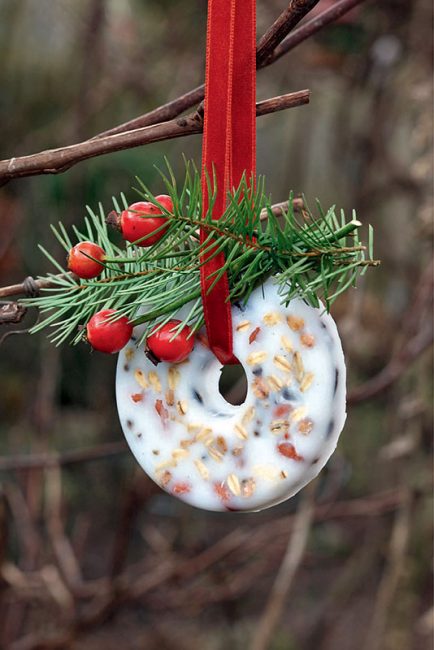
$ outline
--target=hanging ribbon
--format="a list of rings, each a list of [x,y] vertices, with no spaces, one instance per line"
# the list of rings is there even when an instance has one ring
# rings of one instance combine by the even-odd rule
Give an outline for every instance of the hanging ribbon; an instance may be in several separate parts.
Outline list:
[[[204,128],[202,160],[202,188],[204,200],[204,214],[208,212],[209,202],[206,170],[211,186],[211,195],[215,189],[213,184],[215,179],[217,193],[212,214],[212,220],[218,220],[226,208],[227,192],[239,186],[244,171],[248,180],[253,179],[256,171],[256,0],[208,0]],[[225,260],[222,252],[211,259],[208,252],[204,257],[205,261],[201,267],[201,287],[206,328],[210,347],[219,360],[225,364],[238,362],[233,353],[231,306],[228,299],[229,291],[228,279],[225,273],[211,291],[209,290],[214,281],[214,273],[223,267]],[[206,229],[201,229],[201,243],[207,238]]]

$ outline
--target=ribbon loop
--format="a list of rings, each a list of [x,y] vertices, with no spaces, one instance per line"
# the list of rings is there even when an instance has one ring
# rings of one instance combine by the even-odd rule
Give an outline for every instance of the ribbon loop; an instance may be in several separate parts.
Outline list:
[[[213,220],[218,220],[225,210],[228,192],[238,186],[244,172],[248,182],[253,181],[256,169],[256,0],[208,0],[206,55],[204,128],[202,156],[202,189],[204,200],[204,216],[208,213],[211,198],[209,191],[216,194],[211,216]],[[226,272],[210,291],[215,275],[225,264],[224,255],[220,253],[212,257],[209,251],[201,262],[201,288],[206,328],[210,347],[222,363],[239,363],[233,354],[231,307],[229,300],[229,286]],[[207,237],[206,228],[201,228],[201,244]]]

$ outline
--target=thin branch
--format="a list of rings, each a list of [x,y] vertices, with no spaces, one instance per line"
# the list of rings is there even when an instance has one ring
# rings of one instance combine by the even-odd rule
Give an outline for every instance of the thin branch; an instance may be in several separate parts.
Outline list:
[[[124,441],[107,443],[92,447],[72,450],[57,454],[53,453],[46,453],[24,454],[5,456],[0,456],[0,471],[9,471],[16,470],[45,468],[70,465],[80,463],[110,458],[124,453],[128,451],[128,447]]]
[[[270,56],[268,49],[262,53],[260,49],[265,48],[265,43],[274,40],[276,46],[279,40],[274,37],[274,30],[278,30],[284,35],[282,16],[285,16],[288,21],[293,20],[293,13],[288,13],[289,7],[285,10],[261,38],[258,43],[257,54],[261,60],[260,69],[266,67],[321,29],[350,10],[356,5],[365,0],[359,0],[350,2],[343,0],[330,9],[326,10],[294,32],[295,37],[291,36],[285,39],[285,52]],[[177,98],[156,109],[96,135],[95,138],[124,132],[173,119],[203,101],[204,97],[204,85],[200,85]],[[298,15],[300,19],[310,11],[311,7],[301,15],[301,6],[298,6]],[[286,33],[288,33],[298,21],[296,21]],[[305,26],[310,26],[307,32]],[[298,0],[298,5],[302,0]]]
[[[310,484],[305,490],[295,518],[292,533],[289,539],[285,554],[272,588],[269,599],[255,633],[252,645],[252,650],[266,650],[269,646],[272,639],[273,633],[281,618],[287,596],[296,573],[302,561],[314,515],[314,484]]]
[[[340,0],[327,9],[302,25],[288,36],[277,46],[272,54],[267,60],[267,65],[273,63],[301,43],[308,39],[327,25],[335,21],[355,7],[366,0]]]
[[[94,136],[95,139],[128,131],[172,120],[191,108],[200,104],[204,99],[205,86],[202,84],[177,98],[145,114],[121,124]],[[319,0],[291,0],[288,6],[260,39],[257,46],[257,67],[261,68],[267,65],[266,61],[276,46],[311,9]]]
[[[177,98],[145,114],[114,127],[98,134],[91,139],[95,139],[129,131],[148,126],[172,120],[180,115],[187,110],[192,108],[204,100],[204,85],[202,84]]]
[[[56,287],[57,283],[53,280],[65,277],[76,277],[73,273],[67,272],[68,273],[58,274],[52,278],[42,278],[35,280],[32,278],[26,278],[23,282],[3,287],[0,287],[0,298],[22,295],[29,295],[29,289],[33,290],[33,295],[37,295],[41,289]],[[288,201],[272,204],[272,210],[275,215],[278,216],[288,209]],[[300,196],[293,199],[293,210],[303,210],[304,206],[303,200]],[[18,303],[7,303],[4,307],[6,311],[16,312],[18,307],[24,308]],[[265,221],[268,217],[268,212],[265,208],[260,214],[260,219]],[[2,322],[1,317],[3,307],[0,310],[0,323]]]
[[[9,297],[19,295],[29,295],[29,283],[27,277],[23,282],[0,288],[0,298]],[[43,278],[35,280],[32,277],[32,287],[34,294],[38,295],[40,289],[50,288],[56,285],[50,278]],[[71,273],[63,273],[56,276],[59,279],[67,276],[76,277]]]
[[[432,346],[434,339],[434,333],[431,325],[427,323],[427,327],[404,345],[399,354],[390,361],[377,375],[360,386],[355,388],[349,393],[347,403],[353,405],[371,399],[380,395],[393,385],[397,381],[402,377],[412,363],[419,359],[422,354]]]
[[[262,67],[267,64],[267,61],[277,46],[314,6],[318,4],[319,0],[291,0],[286,10],[284,10],[278,18],[259,40],[257,48],[256,59],[258,68]]]
[[[0,161],[0,185],[5,183],[14,178],[45,174],[56,174],[64,172],[79,162],[90,158],[140,146],[154,142],[192,135],[201,133],[203,129],[203,121],[199,111],[185,117],[119,134],[84,141],[70,146],[44,151],[36,154]],[[310,90],[304,90],[260,101],[256,106],[257,117],[309,103]]]
[[[382,577],[373,606],[373,613],[363,646],[363,650],[382,650],[387,622],[394,602],[396,598],[399,581],[404,571],[406,554],[408,549],[411,528],[411,516],[412,496],[410,492],[403,501],[395,515],[395,519],[390,538],[388,551],[386,554],[387,564]]]
[[[422,273],[413,299],[402,318],[403,326],[396,339],[395,352],[386,366],[374,377],[351,391],[348,397],[348,403],[353,405],[380,395],[402,377],[410,366],[427,350],[431,347],[434,341],[434,333],[432,325],[432,317],[434,286],[434,258],[425,267]]]

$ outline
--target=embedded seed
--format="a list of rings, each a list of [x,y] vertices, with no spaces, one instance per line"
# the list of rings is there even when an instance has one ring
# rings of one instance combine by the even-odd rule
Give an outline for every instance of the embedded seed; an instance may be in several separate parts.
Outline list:
[[[172,451],[172,457],[176,460],[178,460],[184,458],[188,456],[190,452],[188,450],[180,448],[178,448]]]
[[[171,467],[173,468],[177,466],[177,461],[172,458],[167,460],[163,461],[155,466],[155,471],[157,472],[164,469]]]
[[[269,387],[262,377],[258,377],[253,381],[252,388],[254,395],[260,399],[264,399],[268,397],[269,393]]]
[[[266,313],[263,317],[263,322],[268,326],[273,326],[280,322],[281,320],[281,316],[276,312],[269,312],[271,313]]]
[[[165,408],[161,399],[156,399],[154,407],[157,412],[163,423],[163,424],[167,423],[168,416],[169,414],[167,409]]]
[[[188,402],[185,400],[179,400],[177,403],[177,410],[180,415],[184,415],[187,413],[188,409]]]
[[[246,320],[240,322],[236,328],[236,331],[243,332],[241,331],[246,331],[250,326],[250,321]]]
[[[289,429],[289,421],[287,420],[275,420],[271,422],[270,427],[271,432],[275,435],[278,435],[282,433],[287,433]]]
[[[192,445],[193,444],[193,440],[189,439],[182,439],[180,442],[180,447],[184,449],[185,449]]]
[[[194,461],[194,463],[199,473],[204,480],[208,480],[209,478],[209,471],[205,464],[199,459],[198,459]]]
[[[291,372],[291,365],[290,363],[284,356],[280,355],[275,355],[274,359],[273,357],[273,362],[276,367],[285,372]]]
[[[257,351],[259,352],[254,352],[248,355],[246,361],[248,365],[256,365],[262,363],[267,358],[268,354],[266,351]]]
[[[227,478],[227,482],[228,486],[231,491],[235,496],[239,496],[241,494],[241,490],[240,483],[238,477],[234,474],[229,474]]]
[[[306,407],[302,406],[295,409],[290,413],[290,417],[292,421],[297,422],[304,418],[306,414]]]
[[[256,327],[251,333],[249,336],[249,344],[251,344],[255,341],[261,330],[261,328],[260,327]]]
[[[235,457],[240,456],[244,448],[241,446],[237,446],[239,447],[234,447],[232,451],[232,455],[237,456]]]
[[[208,448],[208,452],[210,456],[214,460],[218,462],[222,462],[223,458],[223,456],[215,447],[211,446]]]
[[[281,338],[281,343],[284,349],[288,352],[292,353],[293,351],[293,347],[289,339],[286,337],[282,335]]]
[[[241,485],[241,493],[243,497],[247,498],[252,496],[255,491],[256,487],[256,483],[254,479],[252,478],[248,478],[250,479],[246,479],[242,480]]]
[[[268,384],[270,385],[271,389],[275,391],[279,391],[283,386],[283,382],[280,378],[275,375],[271,375],[267,377]]]
[[[281,454],[285,457],[299,462],[304,460],[303,456],[299,455],[294,447],[295,446],[288,442],[283,442],[278,445],[277,448],[280,454]]]
[[[301,420],[298,425],[298,431],[304,435],[307,435],[312,431],[313,427],[313,421],[307,418],[302,420]]]
[[[293,355],[293,359],[295,368],[295,374],[296,380],[300,383],[303,377],[304,371],[304,366],[303,361],[301,355],[297,350]]]
[[[299,331],[303,328],[305,323],[303,319],[292,315],[287,316],[287,323],[290,328],[294,331]]]
[[[285,470],[282,470],[280,473],[280,477],[283,479],[286,479],[287,478],[288,474]]]
[[[234,428],[235,428],[235,430],[237,437],[243,440],[246,440],[248,437],[248,433],[246,429],[241,425],[240,424],[236,424]]]
[[[271,465],[257,465],[253,467],[253,472],[258,476],[267,480],[276,481],[278,476],[278,472],[277,468]]]
[[[138,384],[143,388],[148,388],[148,383],[146,380],[144,373],[140,369],[136,369],[134,372],[134,377]]]
[[[125,356],[127,361],[130,362],[134,356],[134,352],[135,353],[133,348],[127,348],[125,351]]]
[[[190,433],[195,433],[199,431],[203,428],[203,425],[198,423],[189,423],[187,427],[187,431]]]
[[[315,343],[315,339],[313,335],[305,333],[301,335],[300,340],[303,346],[310,348],[314,347]]]
[[[204,442],[205,445],[210,445],[213,441],[212,429],[205,427],[204,427],[196,434],[195,439],[198,441]]]
[[[169,387],[171,390],[175,390],[180,380],[180,373],[178,369],[173,366],[169,368],[168,375],[168,381]]]
[[[247,408],[247,409],[241,420],[242,424],[245,425],[252,421],[255,416],[255,407],[251,406]]]
[[[225,454],[227,452],[228,448],[225,438],[222,436],[217,436],[216,441],[217,446],[221,452],[221,453]]]
[[[168,389],[170,390],[166,391],[166,401],[168,406],[173,406],[175,402],[174,397],[174,392],[172,389]]]
[[[161,383],[157,373],[154,371],[150,371],[148,374],[148,379],[151,386],[156,392],[161,392]]]
[[[162,487],[167,487],[167,486],[170,482],[172,478],[172,476],[171,472],[166,470],[162,474],[158,479]]]
[[[314,379],[314,374],[312,373],[306,373],[303,378],[300,385],[300,392],[304,392],[309,389]]]

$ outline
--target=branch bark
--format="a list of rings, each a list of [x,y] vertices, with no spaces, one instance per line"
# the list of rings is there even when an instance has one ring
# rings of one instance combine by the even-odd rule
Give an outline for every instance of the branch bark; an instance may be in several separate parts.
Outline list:
[[[295,518],[293,530],[288,542],[287,548],[282,562],[272,588],[269,599],[255,634],[251,650],[266,650],[269,646],[276,628],[282,615],[286,599],[294,578],[303,558],[314,516],[314,484],[310,484],[305,490]]]
[[[63,466],[80,463],[110,458],[127,452],[128,448],[125,441],[105,443],[97,446],[67,451],[59,454],[51,453],[41,453],[13,455],[0,457],[0,471],[7,471],[29,469],[36,469]]]
[[[286,10],[282,12],[278,18],[265,33],[258,42],[256,59],[258,68],[264,67],[276,47],[315,5],[318,4],[319,0],[291,0]]]
[[[101,133],[91,139],[78,144],[27,156],[0,161],[0,187],[14,178],[43,174],[55,174],[64,172],[75,164],[89,158],[124,149],[201,132],[191,115],[183,119],[181,127],[174,119],[185,111],[201,102],[204,97],[204,86],[201,85],[170,102],[141,116]],[[329,24],[365,0],[342,0],[296,30],[282,41],[270,55],[269,46],[278,42],[280,37],[291,29],[315,4],[306,0],[302,9],[302,0],[292,1],[287,8],[264,35],[258,45],[261,68],[269,65],[328,24]],[[124,133],[126,138],[107,142],[106,138]],[[278,111],[290,106],[282,106]],[[147,131],[143,130],[151,127],[155,128]]]
[[[0,185],[5,183],[14,178],[46,174],[57,174],[67,170],[79,162],[94,157],[155,142],[201,133],[203,129],[203,122],[202,115],[197,111],[187,116],[134,130],[84,141],[70,146],[45,151],[32,155],[0,161]],[[309,103],[310,90],[303,90],[262,101],[257,103],[256,108],[257,117]]]
[[[288,36],[277,46],[272,54],[267,60],[267,65],[270,65],[293,49],[298,45],[312,36],[328,24],[332,23],[358,5],[366,0],[340,0],[324,11],[302,25]]]
[[[205,86],[202,84],[177,98],[145,114],[98,134],[93,138],[98,138],[116,134],[171,120],[193,107],[201,103],[204,99]],[[262,68],[268,65],[267,60],[275,47],[312,8],[316,5],[319,0],[291,0],[286,8],[259,40],[257,48],[257,68]]]

